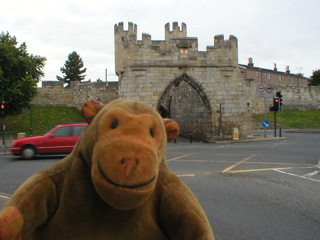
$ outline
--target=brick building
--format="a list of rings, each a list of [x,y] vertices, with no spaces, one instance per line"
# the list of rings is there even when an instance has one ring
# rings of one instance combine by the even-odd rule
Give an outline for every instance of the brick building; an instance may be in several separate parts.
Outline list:
[[[253,83],[260,84],[268,84],[284,86],[286,86],[307,87],[309,83],[309,79],[305,77],[304,77],[300,74],[291,74],[289,68],[289,66],[286,67],[286,72],[277,71],[277,68],[275,63],[274,66],[274,70],[257,67],[255,67],[253,63],[252,58],[249,58],[248,65],[239,64],[239,66],[243,69],[244,75],[244,79],[247,81],[252,81]]]

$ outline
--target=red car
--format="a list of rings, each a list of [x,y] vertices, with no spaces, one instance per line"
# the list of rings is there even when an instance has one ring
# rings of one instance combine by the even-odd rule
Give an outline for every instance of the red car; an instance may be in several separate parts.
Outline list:
[[[37,136],[29,137],[18,139],[13,141],[13,144],[10,150],[14,155],[20,155],[26,159],[31,159],[37,154],[61,154],[70,153],[73,149],[81,134],[84,129],[87,125],[86,123],[77,123],[75,124],[58,125],[43,136]]]

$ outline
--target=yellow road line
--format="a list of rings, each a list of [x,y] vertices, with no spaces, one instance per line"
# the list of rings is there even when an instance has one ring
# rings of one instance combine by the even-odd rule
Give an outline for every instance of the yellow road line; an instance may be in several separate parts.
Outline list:
[[[195,153],[190,153],[192,154],[183,155],[175,158],[169,159],[168,158],[167,162],[175,160],[188,156],[192,155]]]
[[[178,146],[180,147],[168,147],[167,150],[172,150],[176,149],[183,148],[183,146]]]
[[[257,169],[242,170],[234,171],[229,171],[229,173],[240,173],[249,172],[264,171],[277,170],[290,169],[290,167],[286,168],[273,168]]]
[[[194,174],[184,174],[180,175],[176,175],[179,177],[193,177],[197,175]]]
[[[223,173],[227,172],[235,167],[248,160],[256,156],[257,155],[251,155],[250,157],[246,158],[231,166],[222,171]]]

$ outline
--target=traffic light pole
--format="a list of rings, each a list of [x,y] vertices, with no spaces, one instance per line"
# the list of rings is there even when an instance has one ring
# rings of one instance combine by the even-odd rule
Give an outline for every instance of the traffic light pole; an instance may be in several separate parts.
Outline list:
[[[2,116],[2,144],[4,148],[4,152],[6,152],[5,136],[5,118],[6,117]]]
[[[274,111],[274,137],[276,137],[276,130],[277,126],[276,119],[276,111]]]
[[[267,110],[266,97],[264,97],[265,110],[264,117],[265,122],[267,119]],[[266,129],[268,128],[264,128],[264,137],[267,138]]]

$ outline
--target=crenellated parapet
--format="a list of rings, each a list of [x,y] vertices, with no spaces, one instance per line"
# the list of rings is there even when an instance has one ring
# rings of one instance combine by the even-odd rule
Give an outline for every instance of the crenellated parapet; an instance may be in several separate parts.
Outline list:
[[[115,25],[114,29],[115,37],[116,37],[120,38],[123,43],[126,44],[132,43],[135,44],[137,40],[137,25],[130,22],[128,24],[128,30],[124,30],[124,26],[122,21],[121,23]]]
[[[219,34],[221,35],[215,35],[214,38],[214,45],[212,46],[207,46],[207,52],[209,52],[213,54],[208,54],[208,56],[218,59],[227,59],[233,61],[233,62],[238,64],[238,41],[236,37],[232,35],[229,36],[229,39],[225,39],[223,34]]]
[[[187,36],[187,28],[185,23],[182,23],[181,28],[179,27],[178,22],[173,22],[172,27],[172,31],[170,31],[170,23],[167,23],[165,26],[165,40],[167,41],[172,38],[186,38]]]
[[[237,38],[231,35],[228,39],[224,39],[224,35],[216,35],[214,38],[214,46],[207,46],[207,51],[198,51],[198,37],[187,37],[187,27],[185,23],[182,23],[180,27],[177,22],[173,22],[171,27],[170,23],[165,24],[165,40],[161,40],[153,41],[151,35],[144,33],[142,35],[142,40],[137,40],[137,25],[132,23],[128,23],[128,30],[124,29],[123,23],[119,23],[114,26],[115,42],[115,59],[116,73],[120,76],[125,71],[128,66],[169,66],[195,66],[199,65],[216,66],[238,66],[238,49]]]

